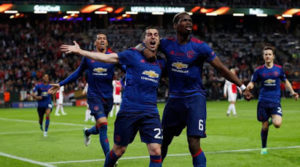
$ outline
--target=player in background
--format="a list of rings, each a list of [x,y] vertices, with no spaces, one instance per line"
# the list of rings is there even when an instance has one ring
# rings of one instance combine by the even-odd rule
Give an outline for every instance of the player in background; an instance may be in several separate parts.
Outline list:
[[[55,116],[60,116],[59,111],[60,109],[62,114],[62,115],[66,115],[65,111],[64,113],[63,102],[63,98],[64,86],[61,86],[58,91],[57,93],[56,91],[56,107]]]
[[[95,118],[97,124],[89,129],[85,128],[83,131],[84,135],[84,142],[87,147],[90,142],[90,135],[99,135],[99,140],[102,148],[105,155],[109,152],[110,148],[108,139],[107,134],[107,118],[108,114],[111,110],[113,104],[113,100],[112,93],[113,92],[112,83],[114,72],[115,65],[113,64],[97,62],[94,60],[84,57],[81,62],[80,66],[68,77],[62,81],[57,84],[53,84],[51,91],[53,93],[57,91],[59,87],[72,82],[78,79],[81,74],[85,71],[87,71],[88,78],[87,79],[88,86],[87,97],[87,101],[92,114]],[[108,43],[106,34],[99,33],[96,37],[94,44],[97,50],[92,53],[106,53],[108,54],[112,52],[108,50]]]
[[[48,74],[44,74],[42,79],[42,83],[37,84],[34,88],[33,92],[32,97],[38,101],[38,106],[37,110],[39,118],[40,129],[43,131],[44,131],[44,137],[47,137],[48,134],[47,134],[50,123],[50,114],[52,110],[52,105],[51,94],[48,94],[48,91],[51,87],[51,85],[49,85],[49,78]],[[44,130],[43,126],[43,123],[44,115],[46,115],[45,128]]]
[[[110,113],[110,117],[113,117],[114,110],[116,111],[115,114],[116,115],[117,115],[120,108],[121,100],[121,94],[122,86],[120,81],[116,79],[114,80],[113,81],[113,94],[114,104],[112,109]]]
[[[227,80],[225,80],[224,89],[224,97],[227,98],[228,96],[228,100],[230,104],[229,103],[228,109],[226,115],[229,116],[230,116],[232,110],[233,113],[233,116],[237,116],[235,105],[237,97],[237,89],[242,95],[242,92],[240,88],[236,86],[237,85]],[[236,73],[235,69],[230,69],[231,72],[235,75],[236,75]]]
[[[271,46],[265,46],[262,51],[263,57],[265,64],[256,68],[256,69],[249,84],[247,85],[247,89],[252,90],[254,87],[254,82],[260,83],[260,90],[257,108],[257,120],[262,122],[261,134],[261,138],[262,144],[261,154],[267,154],[267,140],[269,127],[272,123],[276,129],[281,127],[282,121],[282,111],[280,101],[281,101],[280,80],[284,82],[286,87],[289,91],[292,96],[297,100],[299,96],[293,89],[290,83],[286,78],[285,74],[281,66],[274,64],[275,54],[275,48]]]
[[[106,156],[104,167],[112,167],[116,162],[124,153],[127,147],[134,139],[138,131],[139,131],[142,142],[146,143],[150,157],[150,162],[149,167],[161,167],[161,150],[160,146],[162,139],[161,125],[157,105],[157,90],[161,73],[161,69],[164,64],[162,61],[156,59],[156,54],[152,57],[145,57],[140,52],[135,49],[129,49],[122,52],[106,55],[102,53],[94,53],[80,49],[79,45],[74,41],[75,45],[61,45],[61,51],[68,53],[74,53],[99,61],[110,63],[119,63],[122,65],[126,65],[126,85],[123,91],[121,107],[115,122],[114,137],[114,145],[111,151]],[[155,53],[159,44],[159,34],[157,29],[148,27],[143,34],[143,41],[145,46]]]
[[[89,106],[87,102],[86,104],[87,108],[85,112],[85,120],[83,121],[88,122],[86,121],[91,120],[93,122],[95,122],[95,118],[92,116],[91,115],[91,109],[90,111]],[[82,92],[82,93],[84,96],[87,95],[88,87],[88,83],[86,83],[86,84]]]
[[[160,42],[160,49],[166,56],[169,81],[169,96],[164,111],[162,123],[163,131],[162,158],[164,159],[167,153],[168,147],[174,137],[179,135],[184,128],[187,127],[187,136],[190,152],[193,159],[193,163],[194,167],[206,167],[206,158],[200,146],[200,138],[206,137],[206,92],[202,83],[202,70],[204,62],[208,62],[209,63],[228,80],[238,85],[244,92],[246,99],[251,98],[251,93],[248,91],[244,91],[246,87],[242,83],[238,78],[227,69],[209,46],[205,43],[194,37],[190,36],[193,25],[190,15],[186,12],[182,12],[175,15],[173,19],[173,26],[177,33],[177,38],[172,38],[162,39]],[[147,58],[154,54],[149,49],[141,47],[142,48],[137,47],[137,49],[143,52]]]

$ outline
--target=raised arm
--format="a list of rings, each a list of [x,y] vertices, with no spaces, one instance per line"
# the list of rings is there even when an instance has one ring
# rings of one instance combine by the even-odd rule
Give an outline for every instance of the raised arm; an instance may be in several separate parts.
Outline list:
[[[72,41],[74,42],[74,45],[61,45],[60,50],[63,52],[67,54],[72,53],[80,55],[88,58],[91,59],[102,62],[107,63],[119,63],[118,56],[116,53],[106,54],[99,52],[92,52],[84,50],[82,50],[76,41]]]
[[[295,92],[292,87],[291,83],[286,79],[285,81],[285,85],[288,89],[290,93],[295,99],[296,100],[298,100],[299,96],[298,93]]]
[[[244,96],[246,100],[250,100],[252,97],[252,95],[250,91],[248,90],[246,90],[246,88],[238,77],[231,72],[220,60],[218,57],[215,57],[210,63],[217,71],[221,73],[221,75],[231,82],[234,83],[242,89],[243,93]]]

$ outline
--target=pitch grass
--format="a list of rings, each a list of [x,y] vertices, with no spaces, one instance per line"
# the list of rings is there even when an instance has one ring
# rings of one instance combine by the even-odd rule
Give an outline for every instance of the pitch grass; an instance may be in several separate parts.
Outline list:
[[[59,167],[76,167],[103,166],[104,155],[99,144],[98,136],[92,136],[92,141],[88,148],[84,146],[83,142],[82,127],[91,127],[93,123],[86,123],[83,121],[85,112],[85,107],[65,107],[65,110],[69,115],[57,117],[52,112],[48,137],[44,138],[38,126],[36,109],[0,109],[0,152],[40,162],[57,162],[70,161],[93,160],[99,159],[99,161],[85,162],[61,163],[55,163],[51,165]],[[294,167],[300,167],[300,148],[280,149],[269,149],[268,155],[260,155],[260,131],[261,125],[256,119],[256,109],[257,101],[254,100],[250,102],[242,101],[238,101],[236,107],[237,107],[238,117],[226,117],[226,111],[229,103],[225,101],[213,101],[207,103],[207,138],[201,140],[201,146],[206,154],[208,167]],[[295,102],[293,99],[282,99],[283,123],[281,129],[276,129],[272,126],[269,132],[268,147],[277,147],[300,146],[300,101]],[[169,149],[169,156],[164,161],[163,166],[168,167],[192,167],[192,160],[189,154],[185,129],[180,136],[175,138]],[[140,142],[139,135],[128,148],[122,159],[119,160],[119,167],[147,167],[149,163],[148,153],[145,144]],[[0,156],[0,167],[35,167],[40,165]],[[113,143],[113,124],[115,117],[109,119],[109,126],[108,133],[111,147]],[[219,152],[225,150],[240,150],[243,149],[258,149],[258,150],[235,152]],[[159,104],[159,109],[161,113],[165,104]]]

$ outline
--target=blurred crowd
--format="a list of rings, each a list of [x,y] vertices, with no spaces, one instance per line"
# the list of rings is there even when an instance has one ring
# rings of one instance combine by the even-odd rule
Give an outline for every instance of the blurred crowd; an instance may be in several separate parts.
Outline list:
[[[22,18],[22,21],[15,21],[12,27],[12,23],[0,23],[0,92],[9,91],[12,95],[17,94],[11,99],[18,100],[22,96],[31,91],[33,87],[41,78],[44,73],[48,73],[52,83],[57,82],[65,78],[79,66],[82,57],[74,55],[68,55],[62,54],[59,50],[59,46],[63,43],[71,44],[73,40],[78,41],[83,49],[94,50],[93,45],[96,33],[100,32],[108,35],[109,46],[115,53],[134,46],[139,42],[145,25],[132,25],[124,23],[120,24],[112,24],[104,29],[100,29],[87,27],[85,22],[52,22],[47,20],[32,22]],[[263,64],[261,53],[261,49],[266,42],[272,44],[277,47],[276,62],[284,67],[290,81],[296,81],[300,82],[299,71],[300,73],[300,56],[299,37],[289,32],[267,32],[263,34],[252,32],[237,33],[233,31],[221,31],[215,32],[211,30],[205,32],[200,38],[207,42],[216,52],[223,62],[230,68],[236,68],[239,77],[247,85],[255,68],[259,65]],[[208,92],[208,99],[221,99],[223,86],[225,80],[208,64],[204,64],[203,78],[203,82]],[[78,81],[68,85],[65,88],[65,92],[83,88],[85,83],[85,74]],[[163,78],[159,90],[159,97],[164,99],[167,95],[168,83],[167,78]],[[160,28],[161,37],[174,35],[174,32],[168,28]],[[115,76],[119,76],[120,71],[118,69]],[[206,30],[203,27],[201,31]]]

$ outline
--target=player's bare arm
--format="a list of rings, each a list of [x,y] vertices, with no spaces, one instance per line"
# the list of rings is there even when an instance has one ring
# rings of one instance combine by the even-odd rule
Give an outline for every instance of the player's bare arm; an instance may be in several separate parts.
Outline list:
[[[79,45],[76,41],[72,41],[74,42],[74,45],[61,45],[60,50],[65,53],[68,54],[72,53],[80,55],[88,58],[91,59],[102,62],[107,63],[119,63],[118,56],[116,53],[106,54],[98,52],[92,52],[84,50],[81,49]]]
[[[243,93],[244,96],[246,100],[250,100],[252,96],[250,90],[246,89],[245,85],[243,85],[243,84],[239,78],[235,75],[222,63],[218,57],[217,57],[212,61],[210,63],[217,71],[221,73],[221,75],[231,82],[237,85],[242,89]]]
[[[59,84],[49,84],[52,86],[48,91],[49,94],[54,94],[59,90],[60,86]]]
[[[34,93],[31,93],[33,94],[29,94],[35,99],[38,100],[42,100],[42,96],[39,96]]]
[[[285,85],[288,89],[290,93],[294,98],[296,100],[298,100],[299,96],[299,94],[294,91],[291,84],[287,79],[285,82]]]

